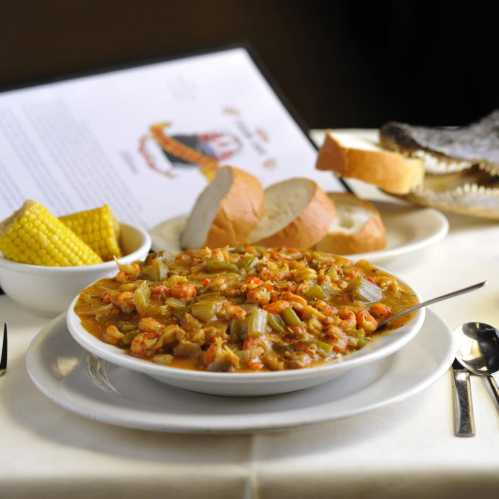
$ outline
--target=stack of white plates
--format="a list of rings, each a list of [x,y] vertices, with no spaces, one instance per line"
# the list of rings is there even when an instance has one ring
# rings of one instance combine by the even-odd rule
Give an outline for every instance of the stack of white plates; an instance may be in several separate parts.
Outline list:
[[[70,307],[67,317],[61,316],[46,326],[33,340],[27,356],[27,369],[32,380],[45,395],[64,408],[95,420],[128,427],[173,432],[248,432],[292,427],[344,418],[400,401],[423,390],[441,376],[451,364],[455,351],[451,334],[443,322],[433,313],[420,311],[406,326],[383,335],[363,349],[339,361],[314,368],[290,371],[262,373],[213,373],[169,368],[131,357],[122,351],[98,340],[80,326],[78,319]]]

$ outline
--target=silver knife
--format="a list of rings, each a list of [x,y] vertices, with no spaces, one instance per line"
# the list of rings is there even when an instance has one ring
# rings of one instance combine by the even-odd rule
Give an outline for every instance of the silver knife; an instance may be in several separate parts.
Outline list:
[[[470,374],[461,364],[456,358],[452,365],[453,392],[454,396],[454,432],[457,437],[471,437],[475,436],[475,425],[471,391],[470,380]]]

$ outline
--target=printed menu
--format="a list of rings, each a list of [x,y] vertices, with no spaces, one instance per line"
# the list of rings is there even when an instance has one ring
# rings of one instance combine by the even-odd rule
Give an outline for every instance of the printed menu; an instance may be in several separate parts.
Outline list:
[[[230,164],[251,171],[266,185],[294,176],[304,176],[315,179],[326,190],[344,190],[339,181],[329,173],[314,170],[316,151],[245,49],[235,48],[212,53],[135,67],[0,93],[0,219],[5,218],[28,198],[40,201],[58,215],[95,207],[107,202],[121,220],[150,228],[167,219],[188,212],[199,193],[221,165]]]

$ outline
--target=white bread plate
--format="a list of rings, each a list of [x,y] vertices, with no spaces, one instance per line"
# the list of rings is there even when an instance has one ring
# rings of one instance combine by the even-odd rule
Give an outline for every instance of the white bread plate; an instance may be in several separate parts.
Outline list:
[[[345,255],[355,260],[366,259],[373,263],[380,263],[424,250],[444,239],[448,231],[448,222],[446,217],[438,211],[430,208],[423,208],[397,202],[370,200],[376,207],[380,213],[386,228],[386,234],[387,244],[385,249],[363,253]],[[150,232],[154,249],[163,250],[173,253],[181,252],[180,236],[185,226],[187,215],[182,215],[169,219],[153,228]]]
[[[163,383],[196,392],[227,396],[252,396],[273,395],[295,391],[319,385],[347,374],[352,369],[379,361],[397,352],[416,336],[423,324],[426,310],[420,309],[412,319],[403,327],[382,333],[373,341],[363,348],[338,360],[315,367],[292,370],[250,373],[221,373],[174,368],[160,365],[129,355],[125,351],[100,340],[85,329],[74,310],[77,298],[75,298],[69,308],[66,319],[69,332],[79,345],[97,357],[116,365],[145,374]]]
[[[53,317],[66,310],[73,299],[80,291],[92,282],[116,272],[117,267],[116,262],[112,261],[91,265],[55,267],[25,264],[11,261],[0,256],[0,285],[5,293],[15,302],[39,315]],[[141,228],[122,223],[120,223],[120,244],[124,255],[118,260],[124,264],[145,259],[151,247],[151,239],[148,233]]]

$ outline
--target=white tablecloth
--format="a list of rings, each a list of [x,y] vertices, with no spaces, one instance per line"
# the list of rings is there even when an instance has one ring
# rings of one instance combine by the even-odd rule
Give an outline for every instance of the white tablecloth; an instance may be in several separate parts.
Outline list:
[[[0,319],[9,321],[10,361],[7,376],[0,380],[0,493],[1,499],[28,498],[153,498],[157,497],[194,498],[345,498],[463,498],[472,496],[484,499],[499,497],[499,416],[481,379],[473,378],[477,437],[460,440],[453,436],[450,377],[446,374],[426,392],[400,404],[346,420],[277,433],[236,436],[198,436],[161,434],[118,428],[90,421],[63,410],[44,397],[29,380],[24,365],[25,352],[30,341],[46,320],[29,314],[3,296],[0,300]],[[436,248],[413,258],[399,260],[388,267],[411,283],[427,297],[487,278],[490,284],[482,291],[433,307],[452,329],[466,321],[479,320],[499,325],[499,224],[451,215],[449,237]]]

